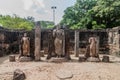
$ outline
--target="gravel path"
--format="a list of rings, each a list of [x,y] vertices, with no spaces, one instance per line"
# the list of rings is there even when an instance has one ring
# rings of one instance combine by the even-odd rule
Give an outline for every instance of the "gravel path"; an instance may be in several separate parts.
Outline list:
[[[5,57],[0,57],[0,64],[1,64],[6,60],[8,59],[8,56],[3,56]]]
[[[110,60],[113,62],[109,63],[105,63],[101,62],[97,63],[93,62],[78,62],[76,58],[72,57],[74,60],[74,62],[71,61],[71,62],[54,63],[46,62],[33,62],[35,61],[31,62],[10,62],[7,60],[3,62],[0,66],[0,80],[12,80],[13,72],[16,69],[20,69],[24,71],[27,77],[26,80],[61,80],[56,76],[56,72],[63,69],[64,70],[72,71],[71,72],[73,75],[73,77],[69,79],[65,79],[68,80],[120,80],[120,70],[119,72],[120,68],[120,58],[114,57],[115,56],[110,56]]]

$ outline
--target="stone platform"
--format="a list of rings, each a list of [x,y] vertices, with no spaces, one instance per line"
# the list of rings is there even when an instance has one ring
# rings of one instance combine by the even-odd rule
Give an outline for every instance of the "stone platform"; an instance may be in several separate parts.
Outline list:
[[[27,62],[32,61],[32,58],[31,57],[27,57],[23,56],[19,58],[19,61],[22,62]]]
[[[95,57],[89,57],[89,59],[88,57],[86,61],[91,62],[100,62],[100,59]]]
[[[68,60],[64,58],[50,58],[52,59],[48,60],[48,62],[59,62],[57,63],[62,62],[67,62]]]

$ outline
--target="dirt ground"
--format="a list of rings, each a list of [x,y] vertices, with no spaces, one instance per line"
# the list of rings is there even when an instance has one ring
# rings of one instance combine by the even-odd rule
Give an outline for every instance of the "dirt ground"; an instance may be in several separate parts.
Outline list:
[[[115,56],[110,56],[110,61],[111,61],[110,63],[106,63],[100,62],[99,63],[93,62],[78,62],[78,58],[75,58],[73,55],[72,57],[72,61],[66,62],[57,63],[53,63],[45,61],[45,57],[42,58],[43,61],[41,62],[33,62],[35,61],[29,62],[17,62],[19,61],[13,62],[9,62],[8,59],[4,61],[4,62],[0,64],[0,80],[12,80],[13,75],[13,71],[16,69],[20,69],[24,71],[26,75],[26,80],[60,80],[56,75],[57,71],[61,70],[59,69],[64,69],[70,71],[73,75],[73,77],[69,79],[65,79],[68,80],[120,80],[120,58],[114,57]],[[102,58],[103,55],[99,56]],[[2,58],[0,58],[1,62],[2,60]]]

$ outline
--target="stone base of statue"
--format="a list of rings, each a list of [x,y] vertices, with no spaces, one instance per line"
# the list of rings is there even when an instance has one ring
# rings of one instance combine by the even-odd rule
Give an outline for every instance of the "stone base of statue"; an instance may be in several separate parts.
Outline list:
[[[90,57],[86,59],[88,60],[86,61],[91,62],[100,62],[100,59],[97,57]]]
[[[66,62],[69,61],[65,58],[52,58],[47,61],[49,62],[54,62],[58,63],[62,62]]]
[[[23,56],[19,58],[19,61],[22,62],[27,62],[32,61],[32,58],[31,57]]]

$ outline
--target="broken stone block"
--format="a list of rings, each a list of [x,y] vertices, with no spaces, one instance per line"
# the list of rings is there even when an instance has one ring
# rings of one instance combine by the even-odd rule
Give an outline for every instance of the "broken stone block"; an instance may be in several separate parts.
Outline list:
[[[22,62],[27,62],[32,61],[32,58],[30,57],[23,56],[19,58],[19,61]]]
[[[100,62],[100,59],[95,57],[90,57],[86,59],[88,60],[86,61],[91,62]]]
[[[109,62],[109,56],[103,56],[102,61],[103,62]]]
[[[25,78],[25,73],[19,69],[17,69],[14,71],[13,80],[25,80],[26,76]]]
[[[10,55],[9,57],[9,61],[12,62],[16,61],[15,60],[15,55]]]
[[[63,80],[68,79],[73,77],[73,73],[72,75],[71,71],[60,69],[62,70],[58,70],[56,73],[56,75],[59,79]]]

